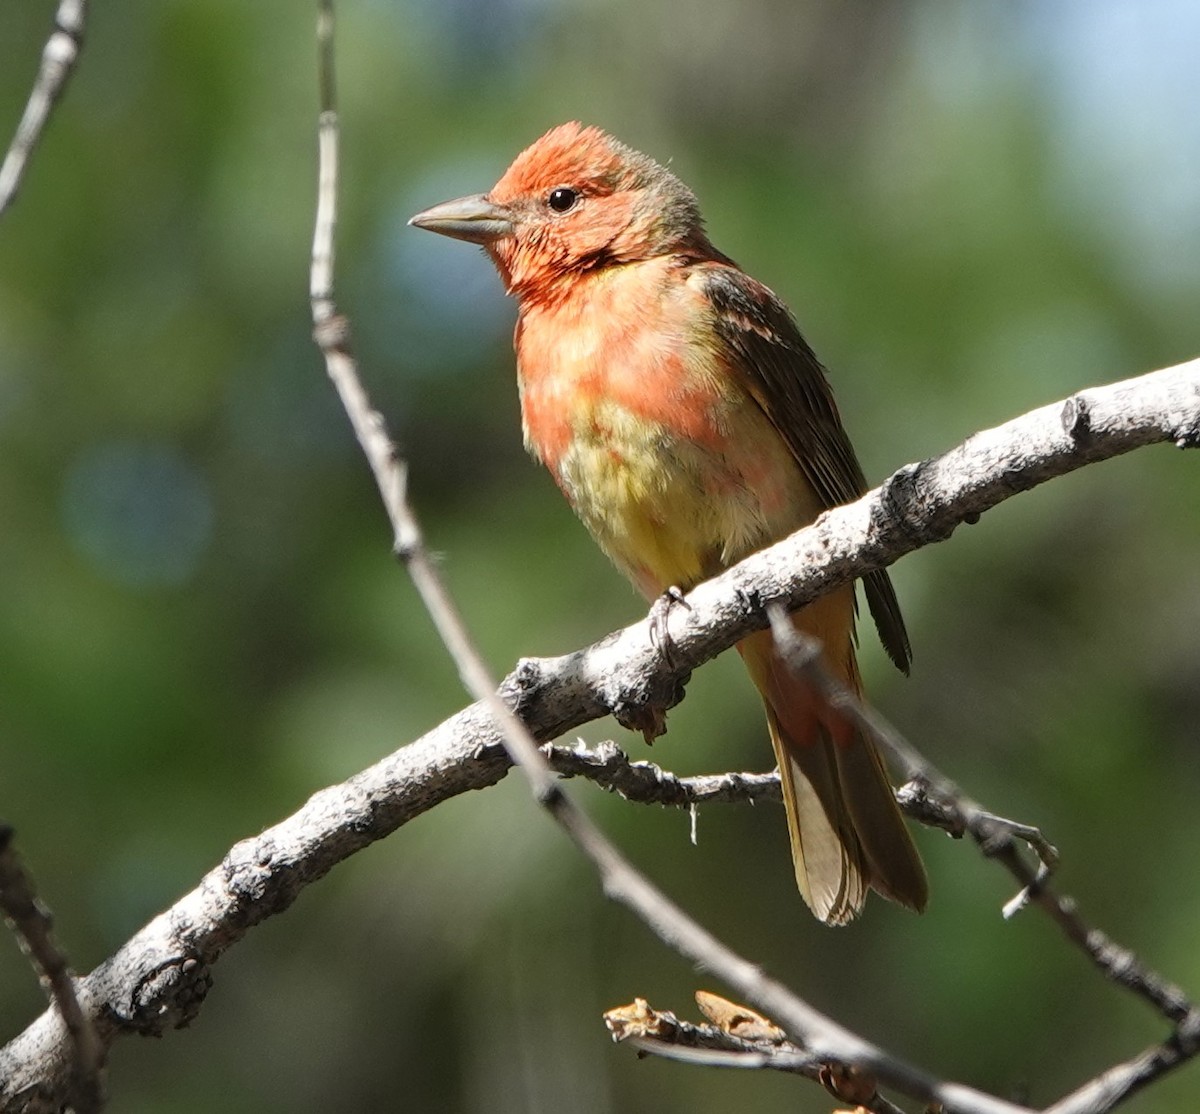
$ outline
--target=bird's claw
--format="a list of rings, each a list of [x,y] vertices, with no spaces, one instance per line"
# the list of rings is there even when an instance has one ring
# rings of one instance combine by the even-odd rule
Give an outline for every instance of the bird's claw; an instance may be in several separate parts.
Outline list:
[[[649,635],[652,646],[660,653],[668,667],[674,669],[676,664],[672,649],[672,640],[669,629],[669,617],[672,607],[678,604],[690,610],[684,592],[677,586],[672,585],[666,588],[661,595],[657,597],[651,607],[649,617]]]

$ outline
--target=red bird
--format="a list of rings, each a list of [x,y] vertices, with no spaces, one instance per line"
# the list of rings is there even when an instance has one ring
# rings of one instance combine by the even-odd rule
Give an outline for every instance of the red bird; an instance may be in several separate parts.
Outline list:
[[[649,600],[676,586],[685,590],[812,521],[825,509],[857,499],[866,489],[865,479],[839,417],[825,373],[783,302],[711,245],[693,193],[667,169],[596,128],[569,123],[553,129],[520,154],[490,193],[443,203],[412,217],[412,225],[483,245],[518,304],[515,348],[526,446],[548,469],[601,548]],[[872,745],[841,718],[778,656],[769,630],[743,639],[738,648],[765,702],[768,726],[780,770],[797,883],[813,914],[830,925],[848,922],[862,909],[869,887],[918,912],[927,904],[927,877],[897,807],[882,761]],[[861,689],[854,651],[855,589],[848,584],[795,613],[792,621],[822,642],[829,667],[850,689]],[[867,602],[889,657],[907,673],[911,647],[887,573],[878,570],[863,579]]]

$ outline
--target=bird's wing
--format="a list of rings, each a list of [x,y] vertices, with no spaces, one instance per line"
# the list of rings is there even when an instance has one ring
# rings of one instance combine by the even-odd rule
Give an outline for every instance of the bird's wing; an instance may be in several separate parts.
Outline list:
[[[735,267],[719,261],[697,264],[692,274],[713,309],[716,330],[730,356],[731,367],[784,440],[821,501],[829,508],[856,500],[868,489],[863,472],[841,422],[825,372],[787,309],[770,290]],[[874,570],[863,578],[868,606],[886,652],[899,669],[907,674],[911,660],[911,647],[894,590],[886,571]]]

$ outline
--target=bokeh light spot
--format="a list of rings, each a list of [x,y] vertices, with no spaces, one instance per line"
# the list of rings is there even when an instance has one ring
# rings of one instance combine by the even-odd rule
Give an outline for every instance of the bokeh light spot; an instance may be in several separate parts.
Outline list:
[[[71,464],[65,480],[62,503],[63,525],[75,549],[103,576],[129,587],[145,589],[183,584],[192,576],[210,540],[213,514],[209,485],[172,445],[113,440],[92,445],[81,452]]]

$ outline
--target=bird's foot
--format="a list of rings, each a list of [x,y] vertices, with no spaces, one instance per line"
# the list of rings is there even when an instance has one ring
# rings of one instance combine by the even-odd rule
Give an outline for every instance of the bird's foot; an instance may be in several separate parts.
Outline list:
[[[685,686],[690,678],[690,671],[681,675],[653,681],[644,680],[637,687],[637,692],[623,691],[608,702],[610,711],[620,724],[628,729],[641,733],[648,745],[666,732],[667,711],[682,700]],[[671,608],[678,604],[688,607],[683,591],[674,585],[664,591],[652,604],[649,616],[649,637],[652,645],[672,673],[678,671],[678,662],[673,652],[673,645],[668,626],[668,619]]]
[[[689,609],[684,593],[679,587],[672,585],[665,589],[661,595],[657,597],[651,607],[649,615],[650,626],[649,631],[651,644],[662,656],[668,667],[674,669],[675,663],[673,652],[673,645],[669,630],[669,617],[672,607],[678,604]]]

